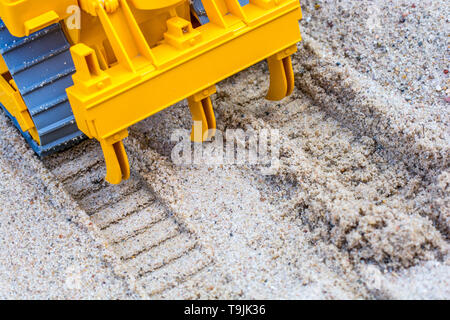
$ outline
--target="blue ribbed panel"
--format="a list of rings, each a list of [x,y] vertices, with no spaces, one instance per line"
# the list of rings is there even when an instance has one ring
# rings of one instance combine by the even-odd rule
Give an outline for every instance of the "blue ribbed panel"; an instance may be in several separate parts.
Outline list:
[[[70,46],[59,24],[54,24],[27,37],[17,38],[11,35],[0,19],[0,53],[3,57],[30,113],[39,134],[41,145],[35,143],[27,133],[22,133],[38,155],[43,156],[67,147],[83,139],[84,135],[78,130],[65,89],[73,85],[72,76],[75,70],[70,51]]]

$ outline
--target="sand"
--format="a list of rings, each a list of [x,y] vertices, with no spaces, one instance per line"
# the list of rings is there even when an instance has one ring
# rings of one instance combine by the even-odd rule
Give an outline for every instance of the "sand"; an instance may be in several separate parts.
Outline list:
[[[256,165],[177,165],[171,160],[173,130],[190,128],[190,114],[184,101],[131,128],[126,144],[133,170],[131,180],[119,186],[111,186],[103,181],[104,170],[99,145],[88,140],[72,149],[42,160],[32,153],[4,115],[0,116],[1,204],[0,297],[30,299],[226,299],[450,299],[448,244],[449,225],[448,112],[448,49],[446,43],[448,34],[447,7],[440,1],[302,1],[304,20],[300,23],[305,38],[293,60],[297,88],[292,96],[276,104],[263,100],[268,86],[268,71],[265,63],[261,63],[219,84],[214,100],[219,129],[278,129],[280,133],[280,169],[270,176]]]

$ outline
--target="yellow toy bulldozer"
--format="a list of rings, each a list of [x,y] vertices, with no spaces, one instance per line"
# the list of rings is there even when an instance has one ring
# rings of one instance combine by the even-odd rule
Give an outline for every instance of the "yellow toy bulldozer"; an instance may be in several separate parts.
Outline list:
[[[202,123],[203,137],[192,137],[195,142],[203,142],[215,128],[216,123],[210,96],[215,93],[215,84],[226,78],[263,60],[268,59],[271,83],[267,98],[271,100],[280,100],[292,93],[294,86],[294,78],[290,56],[298,49],[296,45],[301,39],[298,22],[301,17],[299,0],[55,0],[0,0],[0,104],[38,155],[43,156],[68,147],[86,137],[97,139],[101,144],[107,168],[107,181],[116,185],[130,176],[128,160],[122,140],[127,137],[129,127],[184,99],[188,100],[193,119]]]

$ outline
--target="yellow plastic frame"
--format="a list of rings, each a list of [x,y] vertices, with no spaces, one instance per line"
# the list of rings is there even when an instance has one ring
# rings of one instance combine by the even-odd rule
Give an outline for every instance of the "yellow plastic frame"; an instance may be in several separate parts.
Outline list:
[[[297,49],[296,45],[301,39],[298,21],[302,17],[299,0],[250,0],[250,4],[241,7],[238,0],[202,0],[210,22],[195,29],[187,16],[179,16],[178,6],[188,6],[190,0],[81,0],[77,2],[85,12],[98,19],[118,62],[107,66],[98,54],[99,50],[81,41],[70,48],[77,72],[73,77],[74,83],[67,91],[78,126],[88,137],[97,139],[102,146],[107,168],[107,181],[116,184],[129,177],[130,171],[128,161],[122,140],[127,137],[129,127],[188,97],[190,109],[194,120],[203,122],[202,132],[206,133],[216,128],[210,97],[215,91],[215,84],[232,75],[267,58],[271,75],[271,84],[267,98],[273,100],[280,100],[292,93],[294,86],[294,78],[290,57]],[[30,17],[31,21],[17,18],[24,9],[25,18],[31,13],[24,8],[16,12],[4,4],[14,1],[0,0],[0,14],[11,31],[17,35],[29,32],[28,27],[46,26],[48,18],[55,15],[43,11],[54,12],[60,18],[65,18],[61,4],[51,6],[57,1],[43,0],[38,2],[42,7],[38,10],[34,7],[37,2],[29,0],[15,1],[22,5],[27,2],[37,10],[38,17]],[[163,41],[150,44],[137,17],[140,9],[155,13],[155,25],[150,27],[165,30]],[[156,15],[165,11],[170,15],[162,26]],[[75,38],[83,40],[83,31],[88,34],[89,30],[82,30]],[[60,0],[65,6],[73,4],[72,0]]]

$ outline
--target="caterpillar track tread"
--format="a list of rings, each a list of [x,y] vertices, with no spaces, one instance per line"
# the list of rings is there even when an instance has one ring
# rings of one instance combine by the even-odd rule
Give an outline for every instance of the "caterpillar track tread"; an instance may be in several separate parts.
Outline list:
[[[302,17],[299,0],[50,0],[0,0],[0,72],[0,102],[37,154],[44,156],[68,147],[87,137],[99,141],[106,164],[106,180],[115,185],[130,177],[129,164],[123,141],[129,135],[127,128],[187,98],[193,121],[192,140],[201,143],[215,135],[216,123],[211,97],[215,92],[217,83],[267,58],[270,74],[270,85],[267,100],[280,100],[291,94],[294,88],[294,78],[291,59],[301,38],[298,21]]]

